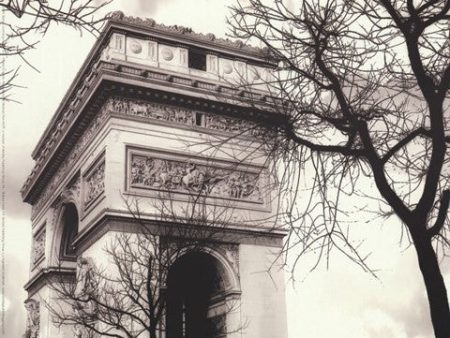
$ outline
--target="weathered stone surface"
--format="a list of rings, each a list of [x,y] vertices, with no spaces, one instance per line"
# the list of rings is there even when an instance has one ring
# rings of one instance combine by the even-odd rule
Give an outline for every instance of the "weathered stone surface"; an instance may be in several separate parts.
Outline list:
[[[170,160],[157,158],[150,154],[147,156],[143,155],[133,154],[131,157],[129,183],[131,187],[157,190],[161,190],[199,194],[200,193],[209,196],[263,203],[263,198],[260,187],[258,174],[242,171],[235,169],[226,169],[217,167],[197,164],[187,161]]]

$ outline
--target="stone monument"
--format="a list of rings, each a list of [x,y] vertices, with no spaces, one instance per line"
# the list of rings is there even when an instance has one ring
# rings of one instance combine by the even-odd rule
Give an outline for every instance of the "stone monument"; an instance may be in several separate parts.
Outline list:
[[[159,337],[188,337],[189,320],[198,320],[184,305],[177,308],[177,295],[183,295],[194,306],[203,299],[202,288],[216,288],[216,298],[206,299],[206,317],[217,330],[207,337],[287,338],[284,280],[282,269],[269,269],[279,256],[285,231],[276,226],[276,187],[260,141],[263,134],[257,123],[275,116],[277,100],[271,96],[265,83],[271,79],[271,71],[277,66],[264,50],[214,36],[195,33],[189,28],[156,24],[153,20],[127,17],[120,13],[115,13],[92,49],[32,154],[35,166],[22,189],[23,200],[32,205],[32,253],[29,282],[24,286],[28,293],[26,304],[29,313],[26,336],[35,338],[84,337],[83,328],[55,325],[47,305],[58,300],[49,284],[58,279],[74,286],[74,294],[89,303],[83,291],[98,288],[85,282],[98,266],[108,269],[108,261],[102,249],[115,233],[133,233],[137,219],[123,200],[138,199],[151,205],[140,211],[140,221],[151,223],[156,232],[161,223],[161,212],[153,202],[168,199],[179,209],[188,204],[192,195],[201,197],[200,201],[209,207],[232,210],[219,237],[198,249],[195,255],[179,255],[170,273],[173,277],[164,290],[173,300],[160,328]],[[204,275],[206,266],[212,267],[224,282],[219,286],[210,286],[208,281],[198,281],[192,275]],[[239,304],[237,313],[229,314],[219,309],[230,299]],[[227,332],[222,329],[237,324],[240,329]]]

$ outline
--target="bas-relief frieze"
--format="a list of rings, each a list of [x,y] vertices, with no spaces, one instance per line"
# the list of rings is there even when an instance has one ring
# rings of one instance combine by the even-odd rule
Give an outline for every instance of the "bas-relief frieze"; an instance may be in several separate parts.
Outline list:
[[[150,153],[147,155],[132,153],[130,157],[129,170],[129,186],[133,188],[139,188],[164,191],[201,194],[207,196],[261,203],[264,202],[260,186],[259,173],[255,173],[238,170],[222,168],[212,165],[205,165],[184,161],[163,159],[155,157]]]
[[[85,178],[85,186],[84,184],[86,190],[85,194],[84,205],[85,209],[87,207],[95,200],[101,195],[102,195],[105,189],[105,184],[104,180],[105,176],[105,164],[104,160],[94,168]]]
[[[201,127],[222,132],[229,132],[244,135],[256,136],[261,135],[261,129],[256,128],[254,124],[248,121],[204,113],[185,108],[140,100],[124,98],[109,98],[70,152],[48,184],[39,198],[32,208],[32,218],[34,218],[48,200],[54,193],[57,187],[65,176],[67,176],[70,171],[73,167],[75,162],[80,156],[88,143],[92,140],[98,130],[110,113],[139,116],[155,120],[166,121],[172,123],[193,127],[197,126],[196,118],[196,114],[200,113],[204,117],[201,121]]]
[[[179,124],[188,125],[192,126],[195,122],[194,118],[195,114],[192,110],[150,102],[119,98],[111,98],[106,104],[107,108],[114,113],[141,116],[153,119],[171,122]]]
[[[166,121],[172,123],[189,126],[197,126],[217,131],[228,132],[251,136],[256,136],[261,135],[262,130],[256,127],[254,123],[245,120],[226,117],[218,115],[209,114],[180,107],[161,104],[153,102],[123,98],[110,98],[106,104],[106,106],[112,113],[139,116],[155,120]],[[196,121],[196,114],[200,114],[205,117],[200,121]]]

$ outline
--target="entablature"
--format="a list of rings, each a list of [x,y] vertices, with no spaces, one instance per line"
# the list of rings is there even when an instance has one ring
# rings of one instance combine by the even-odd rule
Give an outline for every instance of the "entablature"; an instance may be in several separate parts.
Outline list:
[[[100,61],[95,68],[95,77],[91,78],[90,86],[77,104],[79,108],[78,113],[73,112],[62,117],[68,120],[60,125],[68,126],[63,132],[52,134],[43,153],[39,157],[35,167],[24,185],[22,192],[24,200],[33,204],[50,179],[73,148],[79,147],[79,139],[83,135],[83,145],[95,134],[95,130],[90,130],[88,137],[82,134],[89,128],[94,129],[99,126],[111,111],[105,111],[101,109],[109,98],[120,96],[142,98],[161,104],[175,105],[196,111],[209,112],[201,124],[190,126],[201,128],[207,126],[218,132],[229,132],[228,127],[220,126],[224,123],[214,123],[210,117],[214,115],[224,116],[228,124],[231,120],[226,116],[237,119],[263,121],[276,116],[275,107],[278,102],[265,95],[256,96],[254,93],[241,91],[241,95],[236,95],[237,91],[233,88],[214,85],[206,86],[193,81],[175,84],[172,76],[161,76],[160,72],[141,71],[137,68],[120,66],[110,63]],[[239,128],[235,122],[232,128]],[[139,116],[138,108],[134,115]]]

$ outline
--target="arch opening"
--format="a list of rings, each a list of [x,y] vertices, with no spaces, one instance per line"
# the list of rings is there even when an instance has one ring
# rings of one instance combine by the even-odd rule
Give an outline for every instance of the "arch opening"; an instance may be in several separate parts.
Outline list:
[[[61,219],[62,230],[62,234],[60,246],[60,259],[65,260],[75,260],[76,258],[75,250],[73,246],[74,239],[78,233],[79,219],[78,212],[76,207],[74,203],[69,203],[65,205],[63,213]]]
[[[203,252],[192,252],[184,255],[173,264],[169,272],[167,281],[166,338],[217,338],[226,336],[226,324],[225,295],[226,283],[221,264],[215,257]]]

